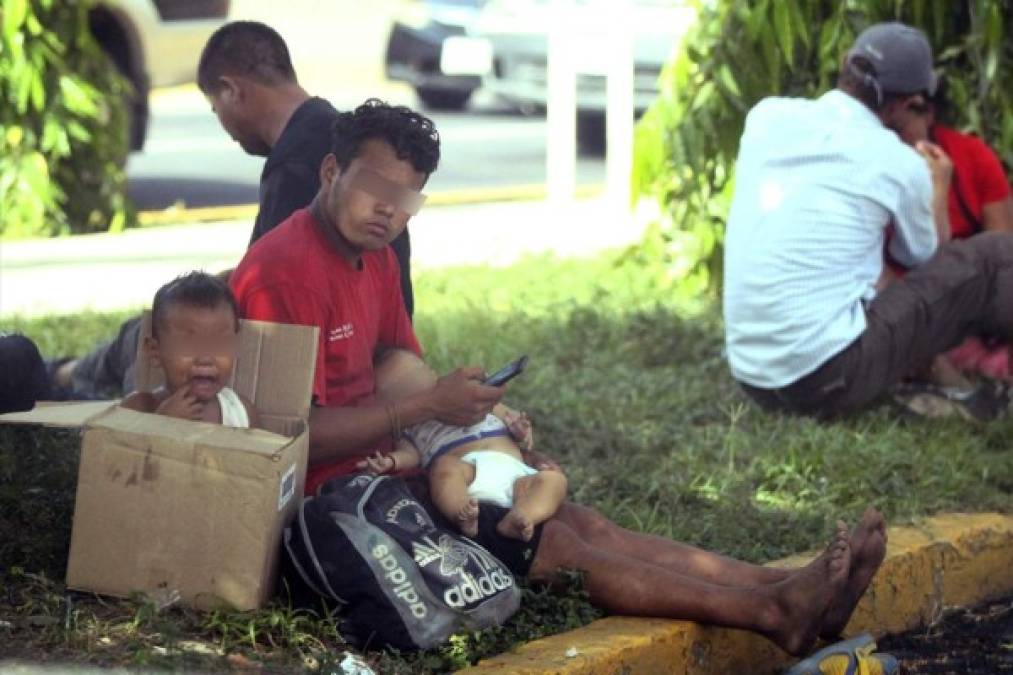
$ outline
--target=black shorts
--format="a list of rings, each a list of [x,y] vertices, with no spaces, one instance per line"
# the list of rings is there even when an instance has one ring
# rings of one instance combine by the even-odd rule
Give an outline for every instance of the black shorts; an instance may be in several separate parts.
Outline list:
[[[497,532],[496,526],[509,509],[490,503],[480,503],[479,531],[474,540],[486,549],[499,560],[517,577],[526,577],[537,553],[544,524],[536,526],[531,540],[527,542],[503,536]],[[404,477],[405,482],[414,495],[426,506],[428,512],[441,527],[456,532],[456,526],[442,516],[439,511],[429,498],[428,479],[424,474]]]
[[[526,541],[505,537],[497,532],[496,525],[510,509],[489,503],[480,503],[479,531],[474,540],[495,556],[517,577],[526,577],[537,553],[543,528],[543,523],[536,526],[531,540]]]

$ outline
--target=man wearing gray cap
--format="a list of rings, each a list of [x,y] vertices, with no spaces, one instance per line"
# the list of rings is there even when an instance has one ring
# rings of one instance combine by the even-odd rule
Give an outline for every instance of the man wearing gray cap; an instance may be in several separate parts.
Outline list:
[[[923,141],[913,150],[896,135],[912,116],[921,114],[936,86],[931,49],[923,32],[899,23],[881,23],[864,30],[844,59],[836,88],[817,99],[765,98],[747,116],[737,167],[736,188],[726,234],[724,305],[727,349],[732,375],[761,407],[831,418],[860,408],[972,332],[990,332],[1013,338],[1013,236],[990,233],[950,244],[946,201],[952,165],[939,147]],[[891,257],[913,271],[883,288],[879,283],[884,262],[884,246]]]

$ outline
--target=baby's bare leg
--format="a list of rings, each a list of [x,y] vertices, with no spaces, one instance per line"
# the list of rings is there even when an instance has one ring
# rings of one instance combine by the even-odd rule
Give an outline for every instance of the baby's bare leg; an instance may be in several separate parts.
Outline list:
[[[514,483],[513,507],[497,525],[498,532],[504,536],[527,541],[533,536],[534,527],[553,516],[566,496],[567,480],[563,473],[553,470],[543,470],[536,474],[519,478]]]
[[[468,496],[468,487],[475,477],[475,467],[453,456],[445,455],[435,461],[429,472],[430,495],[434,503],[444,516],[456,524],[464,535],[471,537],[477,536],[479,506],[476,500]]]

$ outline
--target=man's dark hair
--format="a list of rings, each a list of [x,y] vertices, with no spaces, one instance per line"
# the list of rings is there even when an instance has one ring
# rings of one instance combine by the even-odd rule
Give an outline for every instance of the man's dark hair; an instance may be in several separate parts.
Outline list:
[[[239,327],[237,302],[227,284],[217,277],[200,271],[194,271],[179,277],[164,285],[156,292],[152,305],[152,334],[157,337],[158,328],[164,325],[169,309],[174,306],[182,305],[210,309],[214,309],[226,304],[233,314],[236,332]]]
[[[880,111],[891,102],[898,99],[906,98],[913,94],[898,94],[882,91],[873,83],[877,73],[873,64],[867,59],[861,56],[851,56],[846,61],[838,75],[837,82],[837,87],[853,96],[874,112]]]
[[[363,142],[372,139],[385,141],[393,148],[398,158],[409,162],[414,170],[429,176],[436,170],[440,155],[440,142],[439,135],[432,121],[423,115],[404,106],[393,106],[373,97],[351,112],[340,113],[332,127],[332,153],[336,157],[338,165],[344,169],[358,156]]]
[[[236,21],[227,24],[215,31],[204,46],[199,62],[197,74],[197,85],[206,96],[217,92],[221,85],[219,80],[223,76],[245,76],[267,85],[273,85],[283,82],[296,82],[297,78],[284,40],[274,29],[262,23],[253,21]]]

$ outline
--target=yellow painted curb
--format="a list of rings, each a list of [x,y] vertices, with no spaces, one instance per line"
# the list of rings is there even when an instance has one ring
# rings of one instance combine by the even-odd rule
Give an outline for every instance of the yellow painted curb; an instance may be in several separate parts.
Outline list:
[[[234,205],[192,208],[174,207],[157,211],[146,211],[138,213],[138,221],[143,226],[167,225],[202,222],[226,221],[243,219],[254,220],[259,208],[257,204],[245,204],[241,205]]]
[[[157,87],[150,90],[149,95],[149,101],[153,103],[169,99],[184,97],[194,97],[198,96],[203,98],[203,94],[195,83],[191,82],[178,85],[163,87]]]
[[[546,199],[547,194],[545,186],[540,184],[496,187],[470,188],[437,192],[429,195],[426,201],[426,207],[445,207],[518,201],[537,201]],[[256,216],[258,204],[246,204],[191,208],[173,207],[163,210],[141,212],[137,217],[142,226],[147,226],[248,219],[252,221]],[[604,192],[604,186],[597,184],[576,186],[575,197],[581,199],[591,198],[600,195]]]
[[[971,604],[1013,592],[1013,515],[992,514],[947,514],[930,518],[918,527],[890,528],[886,560],[846,628],[847,636],[866,631],[879,635],[906,630],[933,621],[945,607]],[[660,674],[701,675],[774,673],[793,660],[762,637],[745,631],[708,627],[684,621],[610,617],[569,632],[522,645],[513,652],[482,661],[478,665],[458,672],[470,675],[490,675],[494,673],[571,675]],[[810,556],[797,556],[771,564],[778,566],[796,566],[809,560]]]

